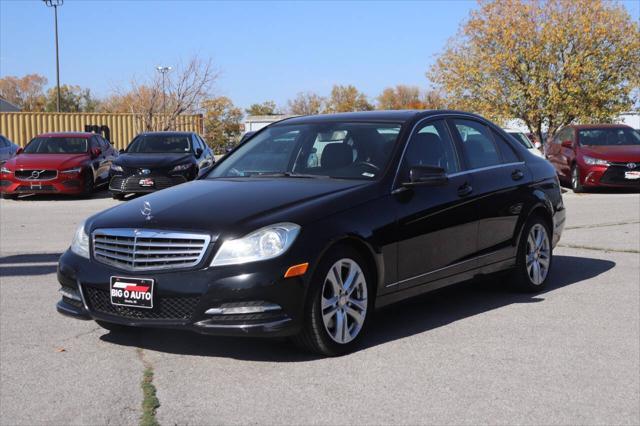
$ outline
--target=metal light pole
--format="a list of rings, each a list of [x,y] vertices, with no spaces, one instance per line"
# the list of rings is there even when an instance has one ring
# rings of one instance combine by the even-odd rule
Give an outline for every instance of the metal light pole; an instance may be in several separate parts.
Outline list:
[[[163,114],[166,114],[166,102],[165,81],[165,76],[172,68],[173,67],[162,66],[158,66],[157,69],[162,75],[162,82],[163,102]]]
[[[54,8],[55,30],[56,61],[56,71],[57,93],[57,97],[56,106],[57,112],[60,112],[60,88],[59,65],[59,56],[58,33],[58,29],[57,8],[63,5],[64,0],[43,0],[46,6]]]

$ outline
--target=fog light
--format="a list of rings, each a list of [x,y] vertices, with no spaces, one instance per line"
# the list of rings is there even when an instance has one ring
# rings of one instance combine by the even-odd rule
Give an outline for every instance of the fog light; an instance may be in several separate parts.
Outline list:
[[[65,287],[61,287],[59,290],[63,297],[81,302],[82,301],[78,292],[75,290],[71,288]]]

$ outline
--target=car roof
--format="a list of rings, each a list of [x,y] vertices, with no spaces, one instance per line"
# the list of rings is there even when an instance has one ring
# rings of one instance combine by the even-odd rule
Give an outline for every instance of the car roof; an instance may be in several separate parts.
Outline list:
[[[150,132],[143,132],[138,135],[168,135],[166,136],[175,135],[190,135],[194,134],[194,132],[180,131],[154,131]]]
[[[369,111],[353,112],[300,116],[284,119],[273,124],[276,125],[286,125],[318,123],[336,121],[350,121],[373,122],[388,122],[405,123],[419,118],[423,118],[434,115],[447,114],[462,114],[472,116],[476,115],[467,112],[451,110],[377,110],[375,111]]]
[[[38,135],[37,137],[38,137],[60,138],[65,137],[82,137],[87,138],[95,135],[94,133],[88,132],[49,132],[51,133],[46,133]]]
[[[607,123],[605,124],[591,124],[573,125],[567,126],[580,130],[592,129],[613,128],[631,128],[633,127],[623,124],[615,124]]]

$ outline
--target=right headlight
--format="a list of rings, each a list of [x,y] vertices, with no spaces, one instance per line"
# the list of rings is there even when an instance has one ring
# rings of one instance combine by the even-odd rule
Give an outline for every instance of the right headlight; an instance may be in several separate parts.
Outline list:
[[[218,266],[240,264],[271,259],[279,256],[286,252],[292,244],[299,233],[300,229],[299,225],[292,223],[278,223],[257,230],[241,238],[224,241],[214,257],[211,266]]]
[[[85,222],[83,221],[79,226],[76,231],[72,242],[70,247],[71,251],[80,256],[88,259],[90,258],[89,249],[89,237],[85,230]]]
[[[111,170],[117,172],[123,172],[123,168],[119,165],[115,164],[112,163],[110,167]]]

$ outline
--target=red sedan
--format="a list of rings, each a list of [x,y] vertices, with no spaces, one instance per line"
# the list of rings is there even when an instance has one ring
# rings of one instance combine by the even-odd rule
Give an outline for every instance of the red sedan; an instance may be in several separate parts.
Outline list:
[[[29,142],[24,149],[19,149],[18,155],[3,164],[0,170],[0,192],[3,198],[16,198],[21,194],[53,193],[58,194],[91,194],[96,186],[107,184],[111,162],[118,154],[111,144],[99,135],[91,133],[50,133],[38,136]]]
[[[554,165],[561,181],[569,183],[575,192],[580,192],[592,187],[616,187],[636,189],[640,189],[640,132],[626,125],[608,125],[574,125],[568,126],[559,131],[555,137],[545,145],[545,156]]]

